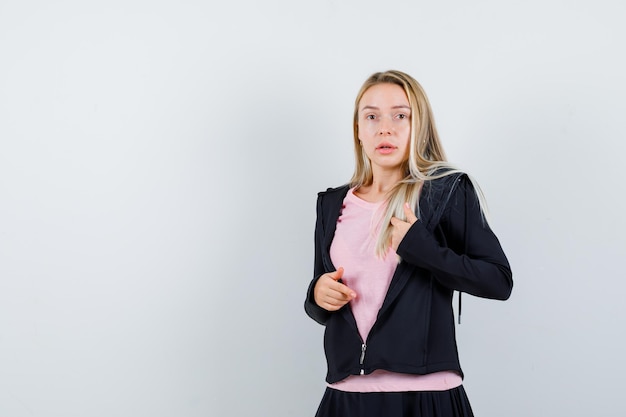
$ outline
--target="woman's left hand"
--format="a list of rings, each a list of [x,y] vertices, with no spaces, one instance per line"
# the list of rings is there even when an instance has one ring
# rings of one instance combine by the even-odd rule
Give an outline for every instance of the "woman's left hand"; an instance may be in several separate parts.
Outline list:
[[[391,237],[391,246],[395,252],[396,251],[400,243],[413,223],[417,222],[417,218],[414,212],[411,208],[408,203],[405,203],[404,208],[404,212],[407,220],[402,220],[396,217],[392,217],[391,220],[392,228],[393,226]]]

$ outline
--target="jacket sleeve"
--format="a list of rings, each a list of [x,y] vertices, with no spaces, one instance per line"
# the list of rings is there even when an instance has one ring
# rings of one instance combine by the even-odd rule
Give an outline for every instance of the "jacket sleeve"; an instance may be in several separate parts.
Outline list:
[[[438,227],[436,227],[434,233],[438,233],[437,237],[427,229],[421,220],[415,221],[399,245],[397,253],[406,262],[431,271],[438,282],[448,288],[481,297],[504,300],[509,298],[513,287],[512,274],[508,261],[497,238],[483,218],[476,193],[468,177],[462,176],[458,185],[451,196]]]
[[[322,200],[323,196],[319,194],[317,202],[317,216],[315,228],[314,243],[315,248],[314,265],[314,277],[309,285],[304,305],[305,311],[312,319],[321,324],[325,324],[332,313],[324,309],[317,304],[314,299],[314,287],[321,276],[326,272],[324,268],[322,257],[322,248],[324,231],[322,207]]]

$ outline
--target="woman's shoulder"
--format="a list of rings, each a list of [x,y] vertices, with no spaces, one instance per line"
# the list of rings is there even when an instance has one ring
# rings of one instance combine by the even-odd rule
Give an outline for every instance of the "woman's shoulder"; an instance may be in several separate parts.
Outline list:
[[[469,175],[463,171],[457,169],[445,168],[447,169],[440,168],[429,175],[430,179],[424,183],[424,188],[430,192],[441,192],[446,190],[451,191],[458,187],[458,185],[469,181]]]
[[[336,187],[330,187],[323,191],[318,192],[318,196],[323,196],[328,194],[332,195],[333,194],[346,194],[350,188],[350,184],[346,184]]]
[[[459,170],[451,170],[442,173],[438,173],[433,178],[425,182],[422,191],[420,198],[420,211],[424,214],[424,218],[430,218],[435,225],[443,215],[449,208],[452,203],[460,201],[457,195],[465,195],[467,191],[473,188],[470,178],[467,173]]]
[[[332,207],[339,206],[342,204],[344,199],[350,188],[351,187],[347,184],[341,186],[333,188],[328,188],[327,190],[319,192],[317,200],[318,209],[326,210]]]

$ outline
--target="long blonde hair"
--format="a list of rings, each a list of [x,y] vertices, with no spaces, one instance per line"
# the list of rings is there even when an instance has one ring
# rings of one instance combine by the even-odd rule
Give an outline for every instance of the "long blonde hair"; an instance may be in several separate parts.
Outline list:
[[[358,93],[355,101],[353,125],[355,157],[356,161],[354,173],[350,181],[350,185],[357,188],[371,185],[373,181],[373,175],[370,161],[359,142],[358,119],[359,103],[365,92],[373,86],[385,83],[398,85],[403,89],[408,99],[411,110],[411,128],[408,160],[401,165],[405,176],[389,193],[387,208],[382,218],[382,226],[376,246],[376,253],[380,258],[384,257],[390,246],[392,227],[390,221],[393,216],[406,221],[403,206],[406,201],[410,206],[419,209],[418,204],[421,189],[423,184],[428,181],[461,172],[448,163],[437,132],[430,104],[422,86],[413,78],[407,74],[396,70],[390,70],[383,72],[378,72],[370,76],[364,83]],[[484,202],[480,189],[475,185],[476,190],[482,207]]]

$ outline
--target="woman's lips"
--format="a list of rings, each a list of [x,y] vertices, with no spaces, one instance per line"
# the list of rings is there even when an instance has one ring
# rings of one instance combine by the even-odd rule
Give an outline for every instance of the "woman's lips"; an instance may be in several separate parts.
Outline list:
[[[389,154],[396,150],[398,148],[388,143],[381,143],[376,147],[376,151],[381,154]]]

